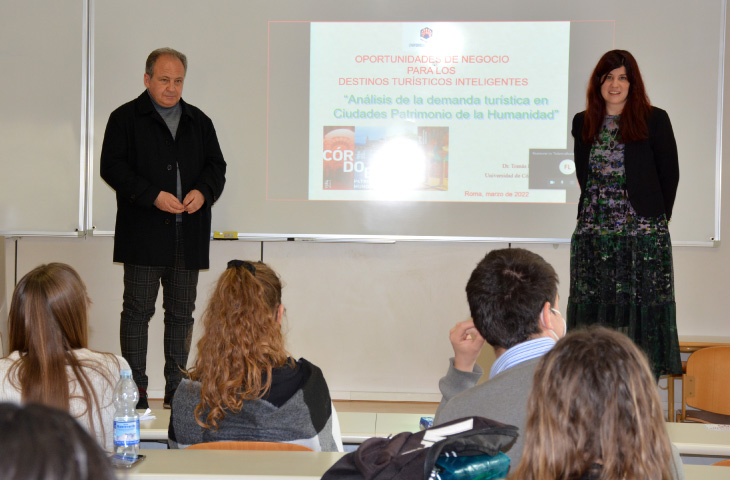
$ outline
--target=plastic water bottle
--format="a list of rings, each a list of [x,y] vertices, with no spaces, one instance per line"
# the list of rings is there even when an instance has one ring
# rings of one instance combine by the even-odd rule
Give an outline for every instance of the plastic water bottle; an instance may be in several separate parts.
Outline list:
[[[113,398],[115,407],[113,432],[116,460],[135,461],[139,455],[140,432],[139,415],[135,409],[139,398],[139,391],[133,379],[131,370],[122,370],[120,378],[114,390]]]

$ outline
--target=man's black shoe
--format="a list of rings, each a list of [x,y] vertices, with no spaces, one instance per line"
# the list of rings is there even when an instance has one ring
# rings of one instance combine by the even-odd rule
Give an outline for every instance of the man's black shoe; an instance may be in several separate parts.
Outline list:
[[[147,393],[145,388],[140,387],[138,388],[139,392],[139,398],[138,402],[136,406],[136,409],[140,409],[145,410],[149,408],[148,401]]]
[[[169,394],[165,394],[163,402],[163,408],[166,409],[171,409],[171,406],[172,400],[174,396],[174,392],[173,392]]]

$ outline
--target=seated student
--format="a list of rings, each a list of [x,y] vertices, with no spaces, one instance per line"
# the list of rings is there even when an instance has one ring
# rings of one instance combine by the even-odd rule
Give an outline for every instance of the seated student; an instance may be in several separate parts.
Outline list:
[[[522,451],[527,398],[531,389],[533,374],[540,357],[553,347],[557,339],[565,335],[566,324],[558,309],[558,277],[553,267],[540,256],[525,249],[511,248],[490,251],[473,271],[466,287],[467,297],[473,321],[460,322],[450,331],[450,339],[455,353],[446,376],[441,379],[439,385],[443,397],[435,416],[434,425],[467,416],[481,416],[519,427],[520,433],[516,441],[506,452],[513,468],[519,461]],[[491,369],[489,380],[477,386],[482,372],[476,361],[485,340],[493,347],[497,359]]]
[[[263,441],[296,443],[318,451],[342,451],[341,436],[337,416],[331,401],[327,384],[320,369],[304,359],[294,360],[286,353],[281,326],[284,310],[281,300],[282,285],[276,273],[265,263],[232,260],[218,281],[203,317],[204,332],[197,345],[197,360],[177,390],[173,399],[168,441],[172,448],[182,448],[196,443],[222,441]]]
[[[68,479],[81,480],[115,480],[116,476],[106,453],[92,437],[67,412],[39,404],[30,404],[24,407],[11,403],[0,403],[0,472],[0,478],[18,480],[64,480]]]
[[[661,480],[684,478],[684,470],[677,451],[669,441],[655,381],[645,356],[627,336],[612,330],[598,327],[571,333],[541,359],[534,376],[534,385],[529,397],[524,449],[521,462],[509,478],[523,480],[596,480],[600,479]]]
[[[0,359],[0,401],[39,403],[68,411],[108,450],[113,449],[113,391],[122,369],[129,369],[128,363],[122,357],[89,350],[87,312],[90,303],[85,286],[77,272],[67,264],[51,263],[37,267],[23,277],[14,289],[8,320],[10,356]]]

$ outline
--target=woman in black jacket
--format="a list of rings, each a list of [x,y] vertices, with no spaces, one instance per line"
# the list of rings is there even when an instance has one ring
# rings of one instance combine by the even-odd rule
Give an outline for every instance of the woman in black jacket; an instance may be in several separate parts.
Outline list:
[[[581,190],[577,225],[571,241],[571,277],[567,316],[569,327],[598,323],[624,332],[646,352],[655,376],[681,373],[676,322],[671,241],[668,228],[679,178],[677,149],[669,117],[664,110],[651,106],[635,59],[627,50],[614,50],[606,53],[598,62],[589,81],[586,110],[575,116],[572,127],[577,175]]]

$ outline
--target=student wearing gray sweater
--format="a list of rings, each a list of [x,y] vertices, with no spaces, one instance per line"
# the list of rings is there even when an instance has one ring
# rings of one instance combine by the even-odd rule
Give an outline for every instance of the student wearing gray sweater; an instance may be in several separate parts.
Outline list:
[[[558,277],[553,267],[537,254],[518,248],[492,250],[477,266],[467,284],[466,289],[472,320],[458,323],[451,330],[450,339],[455,353],[446,375],[439,382],[442,398],[433,423],[437,425],[465,416],[481,416],[519,427],[519,436],[506,452],[511,461],[510,472],[514,471],[522,459],[528,399],[533,388],[533,380],[541,358],[552,349],[557,341],[566,335],[567,326],[559,311],[557,289]],[[483,373],[476,360],[485,342],[493,347],[496,359],[490,370],[489,379],[477,385]],[[672,457],[668,468],[674,480],[684,480],[685,475],[677,448],[670,444]]]
[[[558,277],[553,267],[537,254],[520,248],[511,248],[490,251],[473,271],[465,289],[473,321],[460,322],[450,331],[450,338],[455,354],[451,360],[447,374],[441,380],[439,386],[443,396],[435,417],[435,425],[466,416],[481,416],[516,426],[520,429],[520,434],[507,452],[513,467],[519,463],[522,453],[527,399],[532,387],[532,381],[537,362],[566,332],[566,324],[558,309]],[[489,380],[477,385],[484,371],[475,363],[485,341],[491,345],[497,358],[490,372]]]

